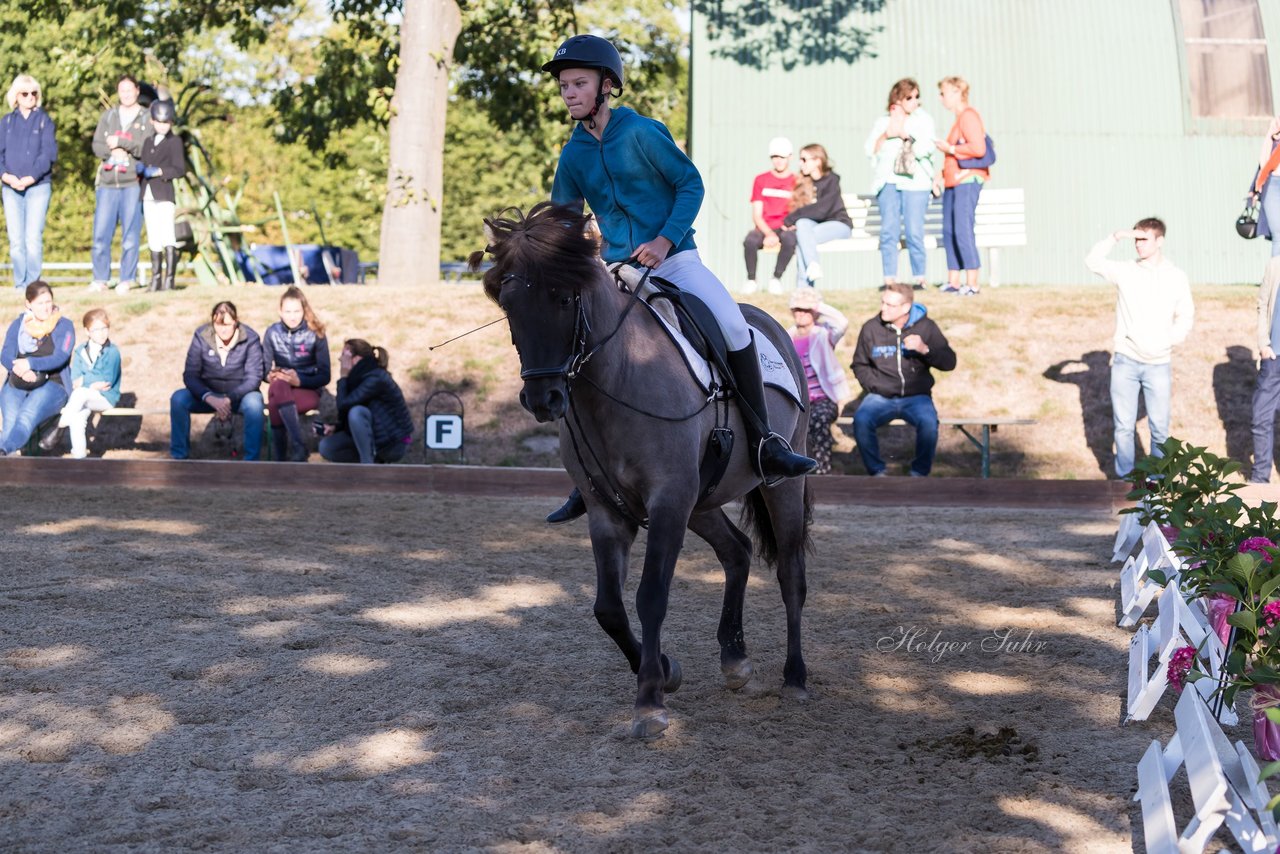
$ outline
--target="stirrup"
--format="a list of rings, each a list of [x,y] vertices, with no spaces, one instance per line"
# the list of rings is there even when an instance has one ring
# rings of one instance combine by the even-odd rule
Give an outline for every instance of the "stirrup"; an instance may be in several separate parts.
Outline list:
[[[784,480],[791,477],[799,477],[812,473],[817,467],[816,460],[796,453],[785,438],[775,432],[772,432],[761,438],[756,449],[757,467],[766,487],[772,487]],[[770,475],[765,473],[765,449],[767,444],[774,441],[782,443],[783,451],[776,451],[770,455],[771,459],[790,457],[789,463],[795,466],[795,472]]]

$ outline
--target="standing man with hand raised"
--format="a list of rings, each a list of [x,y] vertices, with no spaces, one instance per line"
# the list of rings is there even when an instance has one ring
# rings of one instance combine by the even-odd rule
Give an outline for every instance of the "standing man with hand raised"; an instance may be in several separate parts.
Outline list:
[[[1115,469],[1118,478],[1126,478],[1134,467],[1136,425],[1140,392],[1146,405],[1152,454],[1160,455],[1158,446],[1169,436],[1171,404],[1171,353],[1173,346],[1185,340],[1193,325],[1194,308],[1187,275],[1163,255],[1166,226],[1159,218],[1141,219],[1132,229],[1118,231],[1094,244],[1085,261],[1087,268],[1117,286],[1116,325],[1110,387],[1116,452]],[[1108,261],[1107,254],[1121,239],[1133,239],[1138,260]]]

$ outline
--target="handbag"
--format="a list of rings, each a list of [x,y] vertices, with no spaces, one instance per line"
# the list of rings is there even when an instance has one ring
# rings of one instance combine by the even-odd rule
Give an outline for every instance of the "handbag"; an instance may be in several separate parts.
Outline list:
[[[993,141],[989,135],[984,135],[986,150],[983,156],[979,158],[958,159],[958,165],[963,169],[987,169],[996,162],[996,154]]]
[[[1259,204],[1255,197],[1247,200],[1245,208],[1235,223],[1237,233],[1243,238],[1249,240],[1255,239],[1258,235]]]
[[[43,386],[50,380],[51,376],[49,372],[32,370],[36,378],[32,381],[25,380],[12,371],[9,372],[7,380],[12,387],[24,391],[33,391]],[[38,341],[36,349],[31,352],[19,354],[22,359],[32,356],[51,356],[54,350],[52,338],[49,334]]]
[[[915,177],[917,165],[913,147],[913,139],[907,138],[902,140],[902,144],[894,159],[893,170],[894,174],[907,177]]]

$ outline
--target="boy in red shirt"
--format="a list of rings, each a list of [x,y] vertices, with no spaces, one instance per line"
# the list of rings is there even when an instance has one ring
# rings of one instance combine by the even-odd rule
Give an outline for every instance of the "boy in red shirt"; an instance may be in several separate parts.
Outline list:
[[[751,293],[758,289],[756,278],[758,252],[763,248],[778,248],[778,254],[768,291],[776,295],[783,292],[780,279],[796,250],[796,232],[792,230],[780,230],[784,217],[789,213],[796,176],[791,171],[792,144],[786,137],[776,137],[768,143],[772,170],[758,175],[754,179],[751,201],[752,216],[754,227],[744,240],[744,251],[748,278],[742,292]]]

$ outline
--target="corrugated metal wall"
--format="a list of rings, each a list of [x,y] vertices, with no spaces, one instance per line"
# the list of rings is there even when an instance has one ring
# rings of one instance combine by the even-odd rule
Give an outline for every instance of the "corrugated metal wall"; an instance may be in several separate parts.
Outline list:
[[[863,154],[863,143],[895,80],[910,75],[921,83],[923,103],[944,135],[953,118],[937,101],[936,80],[957,73],[971,82],[971,103],[981,112],[999,151],[992,186],[1026,188],[1028,246],[1001,250],[1001,277],[1006,283],[1066,284],[1090,281],[1082,259],[1095,240],[1144,216],[1159,215],[1170,225],[1166,251],[1198,283],[1257,282],[1271,245],[1241,240],[1233,230],[1262,136],[1193,132],[1184,91],[1179,28],[1171,0],[964,0],[888,0],[883,12],[857,21],[884,28],[871,41],[877,56],[855,62],[757,70],[713,55],[704,15],[693,15],[691,150],[708,186],[696,237],[705,259],[730,284],[743,278],[741,239],[751,226],[748,200],[752,176],[767,169],[766,144],[773,135],[788,135],[797,146],[820,141],[832,155],[845,192],[870,192],[870,166]],[[856,253],[822,259],[829,274],[824,288],[878,286],[881,271],[876,253]],[[1280,2],[1261,3],[1265,32],[1274,34],[1269,55],[1273,91],[1280,93]],[[946,275],[941,251],[930,254],[928,275],[936,282]]]

